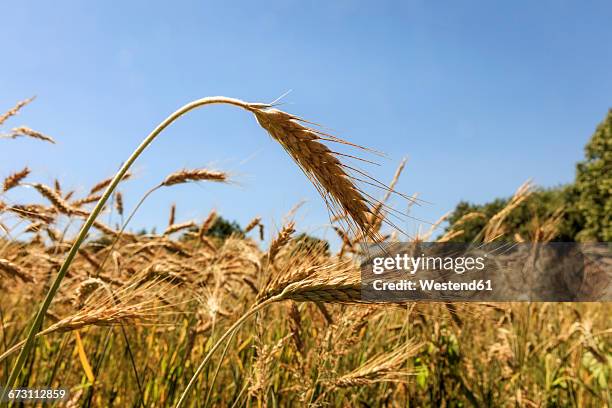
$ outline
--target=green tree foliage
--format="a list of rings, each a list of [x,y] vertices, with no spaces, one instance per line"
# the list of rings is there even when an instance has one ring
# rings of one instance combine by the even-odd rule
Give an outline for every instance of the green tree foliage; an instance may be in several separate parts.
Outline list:
[[[509,214],[504,223],[506,230],[505,239],[512,240],[516,233],[527,240],[531,239],[535,226],[554,216],[556,211],[560,208],[566,208],[562,220],[559,225],[559,230],[555,241],[571,242],[579,230],[581,223],[575,219],[577,215],[565,207],[573,192],[572,185],[548,189],[539,189],[534,192],[520,205]],[[449,217],[447,231],[453,228],[463,230],[463,234],[453,239],[454,242],[478,242],[483,238],[479,236],[489,219],[502,210],[509,202],[511,198],[498,198],[489,203],[483,204],[472,204],[464,201],[460,202]],[[468,218],[459,225],[455,224],[463,217],[471,213],[477,213],[482,215]]]
[[[236,221],[230,221],[218,215],[213,225],[206,234],[208,236],[223,239],[227,238],[233,234],[244,235],[244,232],[240,226]]]
[[[554,216],[562,208],[563,214],[557,226],[557,233],[553,240],[565,242],[582,241],[612,241],[612,227],[611,223],[612,205],[612,109],[605,120],[598,127],[585,149],[585,160],[577,164],[576,178],[575,183],[548,189],[538,189],[526,200],[509,214],[504,223],[506,234],[504,238],[511,241],[517,232],[523,239],[530,240],[535,226]],[[499,198],[484,204],[473,204],[463,201],[459,203],[449,218],[449,224],[446,231],[453,229],[465,231],[462,235],[454,238],[454,242],[476,242],[480,240],[479,234],[485,226],[488,220],[504,208],[509,202],[510,198]],[[471,213],[480,213],[480,216],[470,218],[457,224],[464,216]]]
[[[575,186],[577,197],[576,207],[584,219],[584,225],[577,237],[579,241],[612,241],[612,225],[611,221],[612,211],[612,108],[606,118],[598,127],[585,149],[585,160],[578,163]]]

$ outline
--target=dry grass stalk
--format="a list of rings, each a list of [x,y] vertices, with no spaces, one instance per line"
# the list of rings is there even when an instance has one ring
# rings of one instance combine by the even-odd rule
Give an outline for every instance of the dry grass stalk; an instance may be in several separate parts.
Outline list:
[[[268,255],[268,262],[272,263],[281,249],[290,241],[292,235],[295,231],[295,222],[290,222],[284,226],[276,237],[272,241],[269,248]]]
[[[202,224],[201,228],[199,230],[198,237],[202,242],[204,237],[205,238],[206,233],[211,229],[218,217],[217,211],[213,210],[211,210],[207,217]]]
[[[352,260],[345,260],[325,259],[321,264],[314,264],[307,262],[300,266],[289,266],[292,270],[279,273],[267,284],[260,296],[261,301],[277,296],[279,300],[291,299],[297,301],[329,302],[333,303],[356,304],[364,303],[361,298],[361,277],[358,268]]]
[[[33,101],[36,97],[32,97],[18,102],[13,108],[1,115],[0,116],[0,125],[1,125],[5,122],[11,117],[17,115],[20,110],[26,105]]]
[[[245,228],[244,232],[247,233],[248,233],[261,223],[261,217],[255,217],[249,222]]]
[[[30,170],[26,165],[22,170],[9,175],[4,179],[3,186],[3,191],[5,192],[17,186],[22,181],[30,174]]]
[[[282,298],[291,299],[297,301],[305,301],[352,304],[365,303],[361,298],[361,282],[358,275],[348,276],[332,276],[334,277],[323,276],[316,278],[307,279],[290,284],[282,292]]]
[[[160,184],[163,186],[168,186],[190,182],[204,181],[225,182],[229,179],[226,173],[218,171],[206,169],[194,169],[192,170],[182,170],[171,174]]]
[[[371,359],[354,371],[334,380],[330,384],[332,388],[339,388],[361,386],[365,386],[381,382],[407,382],[410,372],[402,371],[401,368],[409,358],[415,355],[422,346],[421,344],[408,343],[403,346],[397,348],[390,353],[382,354]]]
[[[111,182],[113,178],[111,177],[101,181],[95,185],[94,185],[90,191],[90,195],[99,192],[107,187]],[[128,171],[123,177],[121,181],[125,181],[131,178],[132,174]]]
[[[163,235],[167,236],[186,229],[194,228],[198,225],[196,223],[192,221],[188,221],[183,223],[170,225],[166,230],[165,230]]]
[[[67,317],[50,326],[38,334],[41,336],[56,332],[65,332],[79,329],[89,326],[110,326],[122,323],[132,324],[132,325],[159,318],[159,308],[150,305],[154,299],[134,304],[117,303],[119,304],[106,304],[99,306],[95,304],[90,306],[86,303],[84,308],[72,316]]]
[[[75,200],[70,203],[73,207],[77,208],[82,206],[88,204],[96,202],[101,198],[101,194],[92,194],[87,196],[80,199]]]
[[[48,142],[54,144],[56,143],[54,139],[40,132],[34,130],[28,127],[22,126],[21,127],[13,128],[7,137],[14,139],[18,137],[28,137]]]
[[[94,221],[93,226],[97,229],[105,234],[115,236],[120,235],[123,237],[128,237],[133,238],[134,236],[135,235],[126,231],[119,231],[112,228],[103,223],[98,221]]]

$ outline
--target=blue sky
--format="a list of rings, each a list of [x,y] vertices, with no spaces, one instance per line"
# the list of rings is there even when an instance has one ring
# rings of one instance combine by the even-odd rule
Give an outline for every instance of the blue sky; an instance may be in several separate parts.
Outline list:
[[[552,186],[573,180],[575,162],[582,158],[584,145],[612,103],[612,3],[606,1],[427,2],[285,1],[256,2],[144,2],[13,1],[2,5],[0,34],[3,39],[0,73],[0,111],[8,110],[17,100],[36,94],[38,99],[7,125],[27,125],[56,137],[60,144],[53,146],[30,140],[0,141],[0,176],[28,165],[33,169],[32,179],[49,184],[56,178],[85,195],[88,186],[112,174],[146,134],[169,113],[190,100],[209,95],[223,95],[267,103],[292,88],[282,108],[331,128],[337,136],[385,152],[388,157],[367,171],[388,182],[402,156],[410,160],[397,189],[408,194],[416,192],[430,203],[413,209],[412,215],[432,222],[462,200],[480,202],[512,194],[521,183],[532,177],[537,185]],[[157,192],[137,215],[132,227],[165,225],[170,204],[177,202],[179,221],[204,217],[212,207],[243,224],[259,214],[269,226],[278,226],[284,214],[299,200],[308,200],[296,218],[301,228],[318,235],[326,235],[327,211],[315,191],[281,148],[257,127],[253,117],[232,107],[214,106],[192,113],[166,131],[135,165],[136,178],[123,186],[128,208],[169,173],[177,169],[210,166],[232,172],[236,185],[188,185]],[[10,198],[19,202],[32,194],[19,191]],[[400,226],[412,233],[416,224],[408,222]],[[393,203],[401,210],[406,204],[396,199]]]

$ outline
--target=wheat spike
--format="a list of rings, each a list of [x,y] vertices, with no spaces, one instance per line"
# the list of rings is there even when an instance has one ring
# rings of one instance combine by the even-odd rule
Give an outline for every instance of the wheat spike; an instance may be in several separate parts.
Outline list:
[[[295,231],[295,222],[290,222],[283,227],[279,233],[273,240],[270,245],[268,253],[268,261],[273,262],[276,256],[279,252],[289,241],[292,235]]]
[[[297,266],[288,273],[281,273],[269,282],[260,296],[261,301],[278,295],[280,300],[289,299],[297,301],[306,301],[340,303],[350,304],[365,303],[361,298],[361,279],[359,270],[351,260],[334,260],[330,259],[318,264],[306,263]]]
[[[32,97],[18,102],[13,108],[1,115],[0,116],[0,125],[2,125],[7,120],[11,117],[17,114],[23,107],[31,102],[36,98]]]
[[[321,133],[303,125],[300,118],[276,109],[254,109],[253,112],[259,124],[278,142],[283,146],[315,186],[328,205],[333,216],[346,211],[359,231],[367,232],[369,228],[371,210],[369,201],[354,183],[354,179],[345,171],[346,168],[329,148],[318,140],[330,140],[341,143],[348,143]]]
[[[196,223],[192,221],[182,223],[169,225],[167,229],[166,229],[163,234],[167,236],[183,230],[196,227]]]
[[[72,206],[77,208],[90,203],[97,202],[101,197],[101,195],[97,194],[92,194],[83,198],[75,200],[70,203]]]
[[[206,169],[194,169],[190,170],[182,170],[171,174],[160,184],[163,186],[168,186],[190,182],[205,181],[222,182],[226,182],[228,178],[227,174],[223,172]]]
[[[400,370],[403,364],[411,357],[415,355],[422,346],[422,344],[410,343],[410,342],[389,353],[379,355],[371,359],[355,370],[332,381],[331,388],[338,388],[360,386],[365,386],[380,382],[407,382],[409,377],[412,373]]]
[[[41,195],[49,200],[57,210],[64,214],[69,215],[73,215],[88,216],[88,213],[72,206],[68,203],[59,195],[54,190],[47,186],[39,183],[31,184]]]
[[[131,239],[135,235],[126,231],[119,231],[115,230],[103,223],[98,221],[94,221],[93,226],[97,229],[105,234],[110,235],[120,235],[123,237],[130,237]]]
[[[22,181],[30,174],[30,170],[26,165],[22,170],[9,175],[4,179],[3,186],[3,191],[5,192],[17,186]]]
[[[250,231],[261,223],[261,217],[255,217],[249,222],[245,228],[244,232],[247,233],[251,232]]]
[[[24,137],[28,137],[48,142],[54,144],[56,144],[55,140],[49,136],[25,126],[21,126],[12,129],[10,134],[7,136],[10,138]]]
[[[52,223],[55,215],[48,208],[41,205],[34,204],[30,205],[13,205],[7,209],[23,218],[34,220],[38,220],[48,224]]]
[[[199,231],[198,236],[202,242],[206,234],[212,227],[217,219],[218,215],[216,211],[212,210],[202,224],[202,225]]]
[[[102,190],[108,186],[111,182],[113,178],[111,177],[101,181],[93,186],[90,191],[90,195],[94,194],[101,191]],[[131,172],[127,172],[124,176],[121,181],[125,181],[131,178],[132,176]]]

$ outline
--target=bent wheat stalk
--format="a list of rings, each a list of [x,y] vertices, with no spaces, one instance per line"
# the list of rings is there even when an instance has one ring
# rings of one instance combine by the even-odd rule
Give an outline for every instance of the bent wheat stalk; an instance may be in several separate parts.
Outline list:
[[[368,231],[369,217],[372,213],[370,202],[355,185],[352,178],[345,172],[346,167],[337,159],[336,154],[319,141],[319,140],[350,144],[334,137],[315,131],[303,125],[304,121],[292,115],[273,109],[267,104],[245,102],[237,99],[218,96],[203,98],[184,105],[161,122],[142,142],[125,162],[109,183],[100,199],[85,221],[47,293],[30,327],[24,345],[10,374],[0,400],[4,399],[7,391],[15,384],[27,358],[33,347],[36,335],[42,328],[43,320],[60,285],[85,238],[117,186],[124,178],[135,161],[163,130],[183,115],[197,108],[211,104],[227,104],[237,106],[254,114],[259,124],[277,141],[284,147],[306,174],[322,196],[332,212],[348,214],[353,225],[364,231]]]

